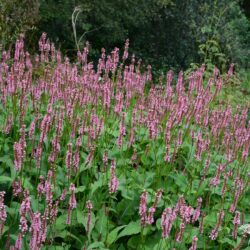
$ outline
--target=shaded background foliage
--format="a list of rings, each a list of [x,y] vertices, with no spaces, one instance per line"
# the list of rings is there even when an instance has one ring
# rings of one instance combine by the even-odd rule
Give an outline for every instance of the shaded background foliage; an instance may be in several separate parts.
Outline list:
[[[242,68],[249,68],[250,48],[249,1],[225,0],[207,0],[203,1],[191,0],[87,0],[38,0],[34,1],[26,0],[0,0],[1,9],[0,21],[1,37],[1,42],[5,48],[10,42],[14,42],[19,32],[26,32],[26,42],[31,50],[37,51],[37,40],[44,30],[50,38],[65,53],[71,57],[75,57],[76,47],[73,35],[71,17],[75,7],[80,7],[82,11],[79,15],[76,25],[78,37],[84,34],[80,47],[83,48],[84,42],[89,41],[91,45],[90,57],[94,60],[98,57],[103,46],[109,51],[115,47],[122,47],[126,38],[130,39],[131,51],[135,53],[138,58],[142,58],[145,64],[151,63],[158,70],[169,68],[187,69],[191,63],[199,63],[203,62],[218,65],[221,70],[226,69],[231,61]]]
[[[0,44],[5,47],[9,46],[10,43],[14,43],[16,38],[18,37],[20,33],[24,33],[33,31],[36,29],[35,25],[39,23],[40,15],[39,8],[40,4],[39,0],[0,0]]]

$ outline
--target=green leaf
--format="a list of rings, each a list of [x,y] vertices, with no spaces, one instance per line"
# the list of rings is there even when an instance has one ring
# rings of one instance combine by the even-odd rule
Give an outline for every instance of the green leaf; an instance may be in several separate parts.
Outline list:
[[[23,188],[29,189],[27,190],[31,191],[35,188],[34,187],[30,182],[30,179],[29,178],[25,178],[23,186],[25,187]]]
[[[87,216],[86,212],[85,215],[83,214],[78,210],[77,211],[77,221],[80,223],[84,225],[85,229],[86,231],[87,229]],[[95,223],[96,219],[94,214],[95,213],[91,212],[91,221],[89,230],[89,234],[91,234],[92,231],[95,225]]]
[[[2,183],[6,184],[7,183],[8,184],[12,182],[12,179],[10,177],[6,176],[0,176],[0,184],[4,184]]]
[[[87,31],[91,29],[92,25],[89,23],[82,23],[82,29]]]
[[[178,174],[174,173],[169,176],[172,178],[173,178],[177,186],[179,186],[181,191],[184,192],[185,192],[185,191],[188,186],[188,181],[186,176],[182,174]]]
[[[159,243],[155,245],[155,248],[154,246],[153,250],[162,249],[170,249],[169,243],[170,242],[165,239],[160,239]]]
[[[12,159],[8,156],[10,155],[6,155],[2,157],[0,157],[0,162],[2,162],[6,164],[6,166],[10,167],[11,168],[15,167],[14,166]]]
[[[157,229],[160,230],[161,230],[161,218],[159,218],[158,220],[157,218],[156,225]]]
[[[223,238],[218,241],[221,243],[227,243],[233,247],[237,246],[236,245],[236,242],[234,240],[227,238]]]
[[[85,191],[86,189],[86,187],[84,186],[79,186],[81,187],[77,187],[75,191],[75,193],[80,193]]]
[[[99,179],[91,185],[91,197],[96,191],[97,190],[101,187],[105,185],[106,185],[105,178],[105,176],[104,175],[100,175]]]
[[[153,172],[147,172],[146,177],[146,179],[144,187],[145,188],[151,187],[150,186],[153,182],[154,181],[155,173]]]
[[[134,221],[130,222],[118,236],[117,239],[123,237],[123,236],[127,236],[136,234],[140,233],[141,229],[140,221],[139,220],[135,222]]]
[[[141,240],[141,236],[139,235],[133,235],[135,236],[131,236],[128,241],[127,244],[127,245],[129,248],[130,249],[140,249],[138,248],[142,245],[139,245],[139,244]],[[145,243],[142,249],[144,248],[146,244]]]
[[[117,237],[119,231],[127,225],[122,225],[124,226],[120,226],[111,231],[108,235],[107,242],[108,245],[110,245],[114,242],[116,241]]]
[[[45,246],[49,248],[46,249],[51,250],[67,250],[71,247],[69,246]]]
[[[216,212],[211,212],[211,214],[207,215],[204,219],[204,224],[208,225],[212,227],[216,224],[217,216]]]
[[[64,214],[62,215],[56,219],[55,224],[55,229],[59,230],[60,231],[61,231],[66,228],[66,224],[67,214]]]
[[[96,225],[96,229],[101,235],[103,240],[104,239],[105,239],[107,235],[107,225],[108,219],[105,213],[105,209],[104,207],[98,211],[98,213]]]
[[[90,244],[87,249],[90,250],[95,249],[99,249],[105,247],[104,243],[102,242],[95,242],[91,244]]]

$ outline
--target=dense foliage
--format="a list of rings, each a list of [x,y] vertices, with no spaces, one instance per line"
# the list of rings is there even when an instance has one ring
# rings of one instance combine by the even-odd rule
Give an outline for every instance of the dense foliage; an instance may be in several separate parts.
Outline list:
[[[0,45],[7,48],[7,46],[11,45],[11,41],[13,44],[20,33],[30,32],[35,29],[35,25],[39,19],[39,0],[0,0]]]
[[[150,65],[145,72],[141,70],[141,61],[137,61],[134,56],[128,57],[129,43],[127,39],[122,59],[117,47],[108,56],[103,48],[96,71],[88,61],[89,45],[77,53],[77,62],[71,64],[68,58],[63,58],[43,33],[39,41],[40,54],[33,59],[24,49],[23,35],[17,42],[13,53],[2,52],[0,64],[0,190],[0,248],[16,250],[27,249],[35,250],[44,249],[146,249],[150,250],[173,249],[249,249],[250,219],[249,168],[250,126],[247,104],[233,105],[220,97],[235,80],[233,64],[223,76],[216,67],[213,73],[206,72],[204,65],[185,76],[181,70],[175,82],[173,71],[169,71],[157,84],[153,84]]]
[[[81,9],[76,22],[76,28],[78,40],[82,35],[80,46],[82,50],[86,41],[90,42],[91,47],[90,58],[96,62],[101,49],[104,43],[107,50],[111,51],[113,47],[121,47],[125,40],[129,37],[132,51],[147,64],[153,65],[155,69],[153,74],[171,67],[179,70],[188,68],[191,63],[208,63],[216,65],[223,71],[233,62],[240,67],[249,68],[250,48],[250,28],[249,21],[244,14],[242,7],[248,10],[247,1],[229,0],[207,0],[203,1],[191,0],[187,1],[179,0],[82,0],[38,0],[34,1],[26,0],[0,0],[0,11],[1,15],[0,24],[2,38],[0,42],[5,46],[9,46],[10,41],[15,42],[16,35],[26,30],[26,42],[32,51],[36,51],[35,43],[43,31],[47,32],[52,41],[71,57],[75,57],[77,49],[72,26],[72,14],[76,8]]]

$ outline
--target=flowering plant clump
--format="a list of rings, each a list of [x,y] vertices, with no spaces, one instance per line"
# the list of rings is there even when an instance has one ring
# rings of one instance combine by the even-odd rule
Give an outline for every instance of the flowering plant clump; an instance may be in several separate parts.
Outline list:
[[[32,249],[156,249],[248,249],[249,231],[240,229],[250,223],[250,200],[249,191],[250,165],[249,161],[250,127],[247,105],[234,107],[227,103],[220,102],[220,94],[233,76],[233,64],[226,75],[220,75],[217,67],[209,77],[204,65],[188,75],[181,71],[175,81],[174,72],[170,71],[157,84],[153,83],[150,65],[145,71],[141,66],[141,61],[129,56],[129,40],[126,41],[124,53],[120,58],[120,51],[116,47],[109,56],[103,48],[97,66],[88,61],[89,45],[77,53],[77,63],[71,63],[67,57],[63,58],[61,54],[43,33],[39,41],[39,54],[32,57],[25,49],[23,36],[16,42],[15,51],[2,52],[0,59],[0,236],[0,249]]]

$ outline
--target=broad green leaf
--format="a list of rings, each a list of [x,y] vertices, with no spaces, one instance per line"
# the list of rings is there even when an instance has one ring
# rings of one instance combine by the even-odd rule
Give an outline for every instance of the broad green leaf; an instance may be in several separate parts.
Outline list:
[[[153,250],[164,249],[169,249],[169,247],[170,247],[168,242],[170,242],[166,239],[160,239],[159,243],[157,243],[153,249]]]
[[[90,244],[87,249],[90,250],[95,249],[99,249],[105,247],[104,243],[102,242],[95,242],[91,244]]]
[[[60,231],[61,231],[66,228],[66,226],[67,214],[64,214],[62,215],[56,219],[55,224],[55,229],[59,230]]]
[[[12,179],[10,177],[6,176],[0,176],[0,184],[7,183],[8,184],[12,182]]]
[[[140,233],[141,229],[140,221],[139,220],[137,221],[133,222],[135,221],[133,221],[128,224],[122,231],[118,236],[117,239],[123,237],[123,236],[127,236],[136,234]]]
[[[234,240],[227,238],[223,238],[218,240],[220,241],[218,242],[223,243],[227,243],[233,247],[237,246],[236,245],[236,242]]]
[[[91,186],[91,196],[95,193],[97,189],[105,185],[106,185],[105,178],[105,176],[104,175],[100,175],[98,180],[94,182]]]
[[[69,246],[48,246],[47,249],[50,250],[67,250],[71,247]]]
[[[23,185],[25,189],[27,189],[31,192],[34,188],[34,186],[30,183],[30,179],[29,178],[25,178],[24,183]]]
[[[87,216],[86,211],[84,215],[84,213],[79,211],[78,209],[77,211],[77,221],[82,224],[84,225],[86,231],[87,229]],[[91,212],[91,221],[89,231],[89,233],[90,235],[95,225],[96,218],[93,212]]]
[[[98,215],[96,221],[96,229],[98,232],[98,233],[102,235],[102,240],[106,239],[107,233],[107,229],[108,219],[105,213],[104,207],[98,211]]]
[[[137,249],[141,246],[139,245],[141,241],[141,236],[139,235],[133,235],[135,236],[131,236],[128,241],[127,244],[127,245],[129,248],[130,249]],[[145,247],[145,244],[144,245]]]
[[[173,178],[177,186],[179,186],[180,190],[183,192],[185,192],[186,188],[187,190],[188,185],[188,181],[186,176],[182,174],[178,174],[174,173],[169,176],[172,178]]]
[[[122,225],[124,226],[120,226],[111,231],[108,235],[107,242],[108,245],[111,245],[117,238],[118,233],[121,229],[125,227],[127,225]]]
[[[146,182],[145,180],[144,188],[146,188],[150,187],[154,180],[154,178],[156,174],[155,172],[147,172],[146,177]]]
[[[9,155],[4,155],[6,156],[0,157],[0,162],[2,162],[6,164],[6,166],[11,167],[9,168],[14,168],[14,164],[12,159],[11,159]]]
[[[86,189],[86,187],[84,186],[79,186],[81,187],[77,187],[75,191],[75,193],[80,193],[85,191]]]

